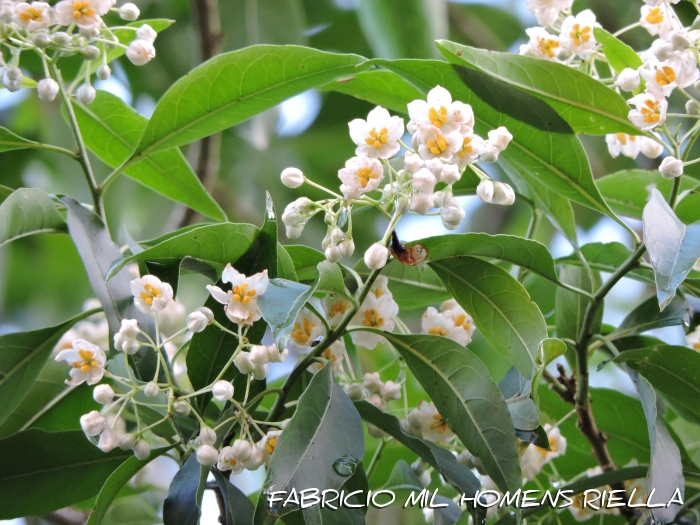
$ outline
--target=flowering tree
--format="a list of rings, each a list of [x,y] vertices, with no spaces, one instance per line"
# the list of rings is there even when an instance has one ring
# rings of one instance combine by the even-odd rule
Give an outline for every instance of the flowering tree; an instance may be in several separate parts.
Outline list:
[[[88,524],[160,521],[130,481],[162,455],[179,463],[161,510],[164,524],[197,524],[206,492],[216,494],[222,524],[365,523],[365,491],[440,489],[439,507],[425,509],[419,518],[444,523],[588,520],[696,523],[700,469],[696,464],[700,416],[700,335],[694,313],[700,294],[700,240],[695,141],[700,134],[699,69],[700,23],[698,1],[644,0],[638,22],[611,34],[589,9],[571,11],[573,0],[527,0],[540,26],[530,28],[518,54],[491,51],[443,40],[411,53],[418,37],[382,15],[395,1],[361,2],[357,16],[377,59],[301,46],[255,45],[220,54],[215,2],[198,2],[205,61],[172,84],[147,119],[92,81],[107,81],[123,54],[136,67],[155,59],[154,41],[170,20],[141,18],[138,7],[109,0],[62,0],[57,3],[0,1],[0,77],[7,92],[34,91],[42,103],[58,102],[75,146],[70,148],[25,138],[19,129],[0,128],[0,150],[67,156],[84,176],[89,203],[49,189],[0,186],[0,244],[46,233],[68,234],[83,264],[94,298],[79,315],[52,327],[0,335],[0,519],[42,515],[73,505],[89,513]],[[313,88],[371,102],[369,113],[353,114],[342,139],[354,154],[336,164],[332,182],[320,171],[287,167],[280,180],[298,196],[280,214],[287,235],[278,235],[278,216],[269,193],[260,226],[231,221],[205,187],[213,158],[218,164],[221,133]],[[193,210],[159,238],[136,242],[105,213],[105,196],[124,175]],[[501,233],[464,232],[464,196],[482,200],[494,214],[520,203],[530,218],[526,231],[501,225]],[[603,323],[604,301],[624,277],[655,287],[656,295],[631,305],[616,324]],[[610,156],[640,159],[640,166],[595,179],[582,140],[593,150],[604,135]],[[396,229],[410,216],[439,216],[445,229],[460,231],[402,243]],[[501,500],[521,490],[563,489],[571,494],[566,510]],[[627,242],[578,241],[588,210],[604,216]],[[590,385],[595,366],[628,377],[637,397]],[[306,506],[292,496],[316,489],[352,493],[340,507]],[[549,226],[571,245],[571,254],[557,258],[535,237]],[[265,471],[261,492],[249,498],[233,478],[244,471]],[[667,326],[684,327],[689,346],[674,345],[645,332]],[[198,306],[184,307],[182,287],[191,274],[202,274]],[[656,38],[639,53],[623,40],[639,26]],[[405,2],[409,19],[418,21],[425,5],[440,11],[442,2]],[[590,489],[607,490],[600,510],[586,506],[581,494]],[[201,161],[195,173],[179,148],[195,143]],[[289,243],[313,227],[313,247]],[[110,169],[103,177],[94,167],[98,159]],[[213,222],[195,222],[194,211]]]

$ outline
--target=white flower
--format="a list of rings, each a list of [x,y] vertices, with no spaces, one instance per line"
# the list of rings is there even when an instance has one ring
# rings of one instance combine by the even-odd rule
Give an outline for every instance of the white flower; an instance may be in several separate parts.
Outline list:
[[[377,299],[381,297],[386,296],[393,299],[393,296],[391,292],[388,287],[388,279],[386,275],[382,275],[378,277],[370,288],[370,293],[374,295]]]
[[[672,60],[650,64],[648,68],[640,69],[640,74],[646,82],[646,87],[647,91],[655,96],[659,99],[669,96],[678,85],[678,80],[682,74],[682,63],[677,58]]]
[[[683,165],[683,161],[671,156],[667,156],[669,157],[664,158],[660,165],[659,170],[665,179],[672,179],[681,176],[684,172]]]
[[[440,159],[445,161],[450,160],[459,150],[462,146],[463,142],[463,137],[459,131],[453,131],[446,133],[434,126],[427,124],[416,124],[415,131],[413,135],[413,147],[424,160]],[[439,174],[442,170],[442,166],[440,166]]]
[[[561,49],[559,37],[551,34],[541,27],[526,28],[526,32],[529,38],[529,42],[521,45],[519,54],[544,59],[556,61]]]
[[[364,376],[362,386],[368,390],[371,394],[375,394],[380,392],[384,384],[381,380],[379,372],[374,372],[372,373],[365,373]]]
[[[367,267],[371,269],[382,269],[386,264],[389,253],[387,248],[381,243],[377,242],[370,246],[366,251],[364,255],[364,261]]]
[[[289,341],[290,345],[301,350],[306,350],[319,336],[325,336],[325,329],[320,319],[313,313],[306,309],[302,309],[295,320]]]
[[[268,432],[263,438],[260,443],[264,456],[264,463],[269,464],[270,459],[277,445],[277,443],[282,432],[281,430],[274,430]]]
[[[684,28],[678,28],[680,29],[675,29],[669,33],[668,40],[672,47],[675,52],[683,51],[690,47],[693,43],[691,39],[692,38],[688,31]]]
[[[441,86],[436,86],[427,94],[427,102],[422,100],[415,100],[407,105],[408,110],[411,120],[408,125],[408,131],[415,134],[417,124],[422,124],[434,126],[444,133],[449,133],[453,131],[458,131],[464,127],[473,128],[474,122],[474,116],[471,106],[457,101],[453,102],[450,92]]]
[[[548,27],[553,25],[557,20],[560,11],[566,10],[570,9],[573,3],[573,0],[527,0],[527,8],[536,16],[539,25]]]
[[[282,183],[286,186],[290,188],[297,188],[303,185],[305,181],[305,178],[303,172],[297,168],[290,167],[283,170],[280,177]]]
[[[212,390],[212,394],[215,399],[219,401],[225,402],[231,400],[233,396],[234,392],[234,387],[229,381],[221,380],[213,384]]]
[[[443,314],[452,318],[456,331],[454,340],[466,346],[471,342],[473,333],[476,327],[475,326],[472,318],[453,298],[442,303],[440,310]],[[465,335],[461,335],[460,330],[466,333]]]
[[[423,439],[437,443],[446,443],[452,440],[455,436],[443,418],[437,411],[433,403],[428,403],[422,400],[418,406],[409,413],[408,422],[417,435],[421,436]]]
[[[630,68],[624,68],[620,73],[617,78],[616,83],[618,87],[622,90],[627,92],[631,92],[639,88],[641,82],[640,79],[640,75],[638,71]]]
[[[570,16],[565,19],[562,25],[560,40],[562,47],[580,57],[586,56],[595,48],[596,42],[594,35],[594,28],[600,25],[596,21],[596,16],[591,10],[587,9],[574,16]]]
[[[23,28],[30,32],[42,29],[46,29],[53,23],[52,16],[52,12],[48,3],[44,2],[32,2],[31,4],[24,2],[20,2],[15,5],[14,12],[14,21]]]
[[[460,146],[453,157],[452,162],[461,167],[469,165],[474,163],[482,152],[484,145],[484,141],[478,136],[469,131],[462,134],[462,141]],[[448,184],[452,183],[445,180],[441,180]],[[443,171],[447,166],[443,167]]]
[[[222,282],[232,284],[232,290],[225,291],[216,286],[206,285],[213,298],[225,306],[225,311],[228,318],[238,324],[251,325],[262,317],[257,307],[257,298],[265,292],[269,283],[267,269],[248,278],[234,269],[229,262],[222,274]]]
[[[646,137],[639,137],[638,139],[641,153],[647,157],[653,159],[657,158],[663,153],[664,149],[662,144],[650,138]]]
[[[329,325],[334,329],[338,325],[352,305],[349,301],[341,296],[332,294],[327,294],[323,300],[323,305]]]
[[[89,413],[81,416],[80,421],[81,428],[87,437],[91,437],[99,435],[106,427],[106,420],[98,411],[94,410]]]
[[[363,155],[374,158],[386,159],[394,156],[400,149],[399,141],[404,132],[404,122],[402,118],[390,115],[386,109],[378,106],[369,113],[366,121],[361,119],[355,119],[349,123],[350,136],[357,146],[355,155]]]
[[[140,11],[136,5],[132,3],[126,3],[121,6],[118,11],[119,15],[123,20],[130,21],[134,21],[138,19],[140,15]]]
[[[234,455],[234,449],[230,445],[222,448],[218,456],[217,468],[221,471],[226,471],[230,470],[234,474],[240,473],[244,468],[241,460]]]
[[[453,230],[457,228],[464,219],[466,214],[465,212],[456,200],[451,193],[443,192],[443,195],[441,199],[440,214],[443,226],[449,230]]]
[[[153,398],[157,396],[160,392],[160,389],[156,382],[150,381],[152,382],[147,383],[145,387],[144,388],[144,395],[149,398]]]
[[[686,345],[695,350],[700,352],[700,325],[694,331],[686,335]],[[694,270],[700,271],[700,258],[694,267]]]
[[[0,0],[0,22],[3,22],[9,25],[13,20],[15,4],[14,0]]]
[[[378,297],[373,293],[369,293],[363,302],[360,308],[353,318],[350,324],[354,326],[362,326],[390,332],[394,329],[394,320],[398,314],[399,308],[397,304],[390,295],[382,295]],[[352,336],[353,342],[357,345],[362,346],[370,350],[375,348],[377,344],[383,341],[383,338],[377,334],[364,331],[353,331]]]
[[[97,446],[104,452],[108,452],[116,448],[119,444],[119,438],[116,431],[107,425],[100,435]]]
[[[323,353],[319,357],[331,362],[334,373],[338,373],[342,368],[342,363],[347,354],[344,342],[341,339],[331,344],[329,348],[325,349]],[[316,373],[322,369],[325,363],[316,363],[309,366],[308,370],[312,373]]]
[[[210,467],[216,464],[218,460],[219,454],[217,450],[213,446],[209,445],[202,445],[197,448],[196,455],[196,459],[200,464],[205,466]]]
[[[631,136],[624,133],[606,134],[606,141],[609,153],[613,158],[617,158],[621,153],[625,156],[634,159],[638,156],[640,149],[640,142],[636,136]]]
[[[140,460],[145,460],[149,457],[151,450],[149,443],[143,438],[138,440],[138,442],[134,445],[133,450],[135,457]]]
[[[668,11],[668,6],[664,3],[654,6],[645,5],[641,9],[640,25],[644,28],[653,36],[658,35],[662,40],[666,38],[675,25]]]
[[[355,200],[360,198],[361,194],[376,190],[378,186],[384,177],[383,166],[379,160],[365,156],[357,156],[346,161],[345,167],[338,172],[338,176],[343,183],[340,188],[346,199],[351,199]]]
[[[149,62],[157,55],[153,43],[142,39],[135,39],[130,43],[126,52],[127,57],[135,66],[142,66]]]
[[[106,356],[103,350],[97,346],[87,341],[79,339],[72,342],[72,348],[63,350],[56,355],[55,361],[64,361],[72,367],[69,373],[71,380],[66,380],[66,384],[73,385],[78,385],[85,382],[90,385],[94,385],[100,381],[104,374],[104,368],[106,360]]]
[[[667,2],[669,2],[672,4],[676,4],[681,0],[644,0],[645,3],[650,6],[656,6],[661,5]]]
[[[249,458],[242,461],[244,468],[251,471],[255,471],[263,465],[264,461],[264,453],[262,444],[262,440],[251,447],[251,454]]]
[[[477,194],[481,200],[487,203],[502,205],[513,205],[515,198],[514,190],[508,184],[496,181],[488,180],[482,180],[477,187]]]
[[[281,353],[275,344],[265,347],[268,353],[268,361],[272,363],[280,363],[285,361],[287,356],[288,356],[289,350],[285,348]]]
[[[115,398],[115,393],[111,386],[106,384],[96,386],[93,390],[93,399],[98,403],[103,405],[111,402]]]
[[[155,276],[151,275],[145,275],[145,276],[132,280],[130,284],[132,293],[135,299],[135,303],[138,309],[145,313],[156,312],[162,311],[173,297],[173,291],[171,286],[167,283],[161,282],[161,280]]]
[[[144,40],[151,43],[154,43],[157,37],[157,32],[148,24],[144,24],[139,27],[136,33],[136,38],[140,40]]]
[[[44,78],[38,82],[37,87],[37,92],[39,99],[45,102],[50,102],[56,99],[59,90],[59,86],[57,82],[50,78]]]
[[[401,398],[401,384],[396,383],[390,380],[383,384],[379,393],[382,398],[386,401],[397,400]]]
[[[55,7],[56,15],[59,25],[68,26],[75,24],[82,29],[95,29],[99,27],[102,22],[101,16],[107,14],[111,8],[116,2],[116,0],[64,0],[57,3]]]
[[[658,97],[651,93],[647,92],[635,96],[628,100],[628,103],[637,107],[630,111],[628,117],[633,124],[643,130],[648,131],[665,122],[668,103],[663,97]]]

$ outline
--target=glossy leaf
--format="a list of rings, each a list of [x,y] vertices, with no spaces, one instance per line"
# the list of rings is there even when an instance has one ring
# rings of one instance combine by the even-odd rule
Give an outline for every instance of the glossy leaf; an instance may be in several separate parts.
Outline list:
[[[66,222],[56,208],[56,204],[49,195],[40,189],[26,188],[20,188],[7,197],[0,205],[0,246],[20,238],[35,234],[50,233],[66,233]]]
[[[371,62],[385,67],[397,73],[425,94],[438,84],[451,92],[453,99],[472,105],[476,120],[475,131],[485,137],[489,131],[504,125],[514,137],[502,155],[523,178],[533,182],[532,189],[539,183],[567,198],[603,213],[610,214],[609,209],[595,185],[587,158],[580,142],[568,124],[545,103],[532,96],[476,70],[434,61],[413,61],[401,60],[393,61],[375,60]]]
[[[219,270],[223,269],[228,263],[235,263],[254,243],[259,229],[252,225],[244,224],[225,223],[219,224],[206,225],[199,228],[195,228],[170,238],[157,245],[130,256],[116,258],[106,274],[109,280],[129,263],[141,261],[157,262],[163,264],[179,263],[183,258],[192,258],[210,265]]]
[[[382,488],[382,490],[389,490],[394,491],[403,490],[416,491],[420,492],[424,488],[419,478],[411,468],[410,465],[403,460],[399,460],[394,466],[388,480]]]
[[[94,101],[88,106],[75,102],[74,109],[86,146],[108,165],[114,168],[121,165],[129,156],[138,142],[148,123],[148,119],[140,115],[117,96],[100,89]],[[172,148],[149,156],[130,166],[123,172],[138,182],[171,199],[184,204],[205,215],[220,221],[225,221],[226,217],[220,207],[208,193],[195,173],[179,149]]]
[[[625,364],[639,373],[659,392],[674,403],[700,418],[700,352],[683,346],[660,345],[648,348],[623,352],[614,360]]]
[[[152,450],[148,458],[144,460],[139,460],[134,455],[122,463],[109,477],[102,487],[97,498],[95,505],[88,519],[86,525],[98,525],[106,521],[105,518],[107,513],[118,494],[129,481],[134,476],[143,468],[155,459],[173,448],[173,446]]]
[[[667,306],[675,295],[677,287],[685,278],[700,256],[700,225],[685,226],[676,216],[663,198],[659,191],[654,189],[650,200],[644,210],[643,216],[645,244],[650,255],[656,282],[658,303],[661,311]]]
[[[636,52],[629,46],[602,28],[596,27],[594,33],[596,41],[603,46],[602,50],[610,65],[618,74],[627,67],[636,70],[642,66],[642,60]]]
[[[280,279],[272,279],[265,293],[258,298],[258,307],[264,319],[272,327],[272,334],[280,350],[284,349],[293,328],[294,322],[299,312],[314,292],[315,287]]]
[[[163,523],[156,508],[142,496],[138,495],[133,495],[117,499],[107,512],[102,523],[105,525],[151,525]]]
[[[316,279],[317,269],[318,264],[326,260],[324,254],[310,247],[301,245],[285,245],[285,249],[293,261],[295,271],[300,282],[303,281],[312,281]]]
[[[26,148],[31,147],[36,143],[17,135],[8,129],[0,126],[0,152]]]
[[[659,311],[658,302],[654,296],[645,301],[628,314],[617,329],[609,337],[612,339],[643,333],[649,330],[671,326],[681,325],[687,308],[685,300],[675,297],[667,307],[661,312]]]
[[[175,476],[170,484],[169,491],[163,506],[163,525],[198,525],[201,512],[201,505],[205,481],[210,469],[199,464],[194,453],[192,453]]]
[[[438,46],[447,60],[453,63],[481,70],[498,79],[533,95],[548,103],[576,132],[597,135],[620,132],[637,135],[641,132],[628,121],[629,108],[625,101],[618,93],[584,73],[566,65],[520,55],[482,50],[445,41],[439,41]]]
[[[333,91],[349,95],[359,99],[368,101],[373,104],[380,105],[391,111],[407,114],[407,101],[421,99],[425,96],[413,86],[391,71],[381,70],[372,70],[359,73],[349,77],[339,79],[322,87],[323,91]]]
[[[558,288],[555,297],[555,317],[557,337],[578,341],[582,325],[590,300],[586,297],[563,288]],[[593,271],[593,283],[584,267],[564,266],[561,271],[561,278],[562,282],[593,294],[601,286],[602,282],[599,272]],[[591,326],[591,333],[598,333],[601,327],[603,308],[599,308]]]
[[[365,61],[361,56],[334,54],[303,47],[259,45],[219,55],[199,66],[173,85],[160,100],[131,158],[134,161],[160,151],[189,143],[231,127],[295,95],[312,88],[324,85],[339,77],[355,73],[355,67]]]
[[[94,309],[57,326],[24,333],[12,333],[0,336],[0,398],[4,399],[0,407],[0,423],[4,422],[20,404],[27,394],[41,372],[53,349],[60,338],[67,330],[77,322],[95,313]],[[68,377],[68,367],[64,367],[66,378]]]
[[[255,510],[255,506],[247,496],[227,479],[216,468],[211,471],[217,483],[226,506],[226,525],[252,525]]]
[[[0,492],[0,520],[33,515],[42,515],[81,501],[96,495],[107,478],[127,459],[133,456],[133,452],[117,449],[105,454],[89,441],[81,431],[72,431],[48,433],[35,429],[30,429],[0,441]]]
[[[383,412],[373,405],[365,401],[355,402],[355,406],[363,419],[367,422],[385,432],[416,454],[434,468],[453,486],[458,490],[470,496],[474,495],[481,487],[479,479],[465,466],[457,462],[455,456],[445,449],[435,444],[407,434],[403,431],[400,421],[393,415]]]
[[[330,293],[345,293],[345,288],[343,275],[339,265],[328,261],[323,261],[317,265],[318,277],[318,283],[316,287],[316,291],[322,291]]]
[[[288,491],[294,488],[298,491],[309,488],[339,489],[349,478],[338,473],[334,467],[337,460],[345,457],[349,461],[360,462],[364,455],[364,436],[360,418],[351,401],[334,380],[332,367],[326,364],[313,378],[299,400],[296,411],[280,436],[270,462],[265,486],[268,493],[276,491]],[[293,509],[286,507],[267,508],[264,497],[256,510],[256,520],[261,516],[272,513],[285,514]]]
[[[546,325],[543,316],[522,285],[507,272],[501,268],[479,259],[468,257],[458,257],[429,263],[431,267],[443,282],[450,293],[457,301],[473,318],[476,326],[492,347],[504,357],[527,378],[532,378],[535,372],[535,361],[540,343],[547,338]]]
[[[450,428],[473,454],[479,457],[487,473],[502,491],[517,490],[521,482],[520,466],[515,444],[515,433],[503,396],[491,378],[484,364],[468,349],[448,339],[430,335],[403,335],[382,333],[404,359],[413,374],[427,392],[438,411]]]
[[[71,236],[85,267],[89,281],[96,296],[100,302],[108,322],[111,335],[119,331],[122,318],[137,319],[140,329],[155,339],[155,328],[152,318],[136,308],[130,286],[131,276],[126,268],[114,273],[109,283],[104,279],[108,269],[114,260],[122,256],[119,248],[112,240],[102,220],[92,212],[70,197],[65,196],[60,200],[68,207],[67,225]],[[157,358],[151,348],[144,347],[132,356],[137,377],[150,379],[154,376]]]
[[[514,264],[538,274],[554,282],[559,281],[556,273],[552,256],[544,245],[536,241],[510,235],[490,235],[483,233],[467,233],[436,236],[406,243],[407,248],[419,244],[427,250],[426,262],[466,255],[496,259]]]

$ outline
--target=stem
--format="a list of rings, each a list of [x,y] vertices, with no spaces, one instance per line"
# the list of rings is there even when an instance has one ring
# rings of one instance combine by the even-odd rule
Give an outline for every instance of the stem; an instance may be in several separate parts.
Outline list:
[[[106,226],[106,219],[102,203],[101,192],[93,173],[89,159],[87,149],[84,143],[74,110],[71,99],[68,93],[60,71],[54,63],[50,67],[59,85],[59,92],[67,113],[78,151],[77,159],[81,165],[88,185],[90,190],[96,214],[101,217]]]
[[[367,480],[371,477],[378,464],[379,460],[381,456],[386,443],[385,439],[381,439],[378,444],[377,448],[371,460],[366,472]]]

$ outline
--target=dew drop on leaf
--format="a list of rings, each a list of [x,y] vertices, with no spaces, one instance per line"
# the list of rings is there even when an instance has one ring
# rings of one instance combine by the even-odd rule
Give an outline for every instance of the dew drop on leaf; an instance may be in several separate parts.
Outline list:
[[[351,456],[346,454],[337,459],[333,464],[333,468],[339,475],[347,477],[353,475],[359,460]]]

